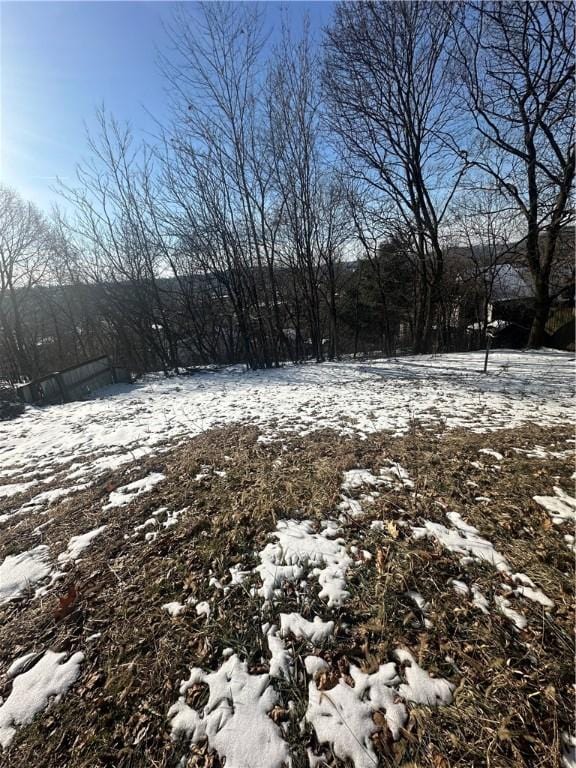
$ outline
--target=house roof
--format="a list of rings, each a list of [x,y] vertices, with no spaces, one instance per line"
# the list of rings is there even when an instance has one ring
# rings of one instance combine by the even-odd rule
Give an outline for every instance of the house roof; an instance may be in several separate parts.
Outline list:
[[[534,291],[531,279],[526,269],[515,265],[506,263],[499,266],[495,276],[492,293],[492,298],[493,302],[498,302],[530,298],[534,296]]]

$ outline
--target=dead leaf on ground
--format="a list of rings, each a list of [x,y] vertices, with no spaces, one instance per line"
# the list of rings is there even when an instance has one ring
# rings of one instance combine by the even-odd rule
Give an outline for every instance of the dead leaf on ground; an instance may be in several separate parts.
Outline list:
[[[78,596],[78,592],[74,583],[69,588],[67,594],[64,596],[59,597],[59,603],[58,607],[54,612],[54,618],[59,621],[74,611]]]

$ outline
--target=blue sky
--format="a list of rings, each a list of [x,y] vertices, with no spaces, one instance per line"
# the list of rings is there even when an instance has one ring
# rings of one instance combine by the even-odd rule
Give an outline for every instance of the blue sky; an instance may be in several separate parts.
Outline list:
[[[120,120],[130,122],[137,134],[145,135],[154,132],[154,122],[146,110],[161,117],[167,111],[163,80],[157,66],[157,49],[165,50],[169,42],[162,25],[171,19],[172,2],[112,1],[104,2],[60,1],[30,2],[0,0],[0,180],[46,210],[57,197],[51,190],[57,176],[72,182],[76,164],[86,153],[85,126],[91,126],[96,106],[103,105]],[[332,2],[264,3],[268,27],[274,40],[279,29],[282,9],[286,10],[291,27],[299,28],[305,13],[309,14],[313,33],[317,34],[330,19]]]

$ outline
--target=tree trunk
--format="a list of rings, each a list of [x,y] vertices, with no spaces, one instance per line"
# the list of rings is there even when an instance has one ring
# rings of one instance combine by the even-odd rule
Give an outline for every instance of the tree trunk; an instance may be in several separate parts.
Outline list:
[[[538,348],[544,345],[546,338],[545,326],[548,319],[551,301],[549,296],[548,283],[547,279],[542,275],[538,275],[535,280],[535,311],[528,341],[528,348]]]

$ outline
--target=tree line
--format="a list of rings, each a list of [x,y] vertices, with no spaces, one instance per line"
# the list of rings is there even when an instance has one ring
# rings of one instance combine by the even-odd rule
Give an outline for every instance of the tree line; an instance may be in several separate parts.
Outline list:
[[[0,377],[14,383],[104,352],[136,372],[240,361],[255,369],[276,366],[285,361],[337,359],[342,354],[379,350],[386,354],[464,348],[466,325],[477,323],[482,344],[489,322],[491,293],[499,268],[513,260],[528,274],[533,292],[528,343],[541,347],[552,301],[563,231],[573,218],[572,189],[574,174],[574,6],[568,2],[347,2],[338,4],[320,42],[313,39],[307,21],[297,36],[285,23],[274,44],[268,38],[259,4],[213,3],[177,8],[170,30],[170,51],[160,59],[169,97],[169,116],[158,116],[157,138],[149,143],[137,142],[131,130],[101,108],[88,143],[89,159],[78,167],[75,183],[58,188],[64,204],[46,216],[11,189],[0,188]]]

